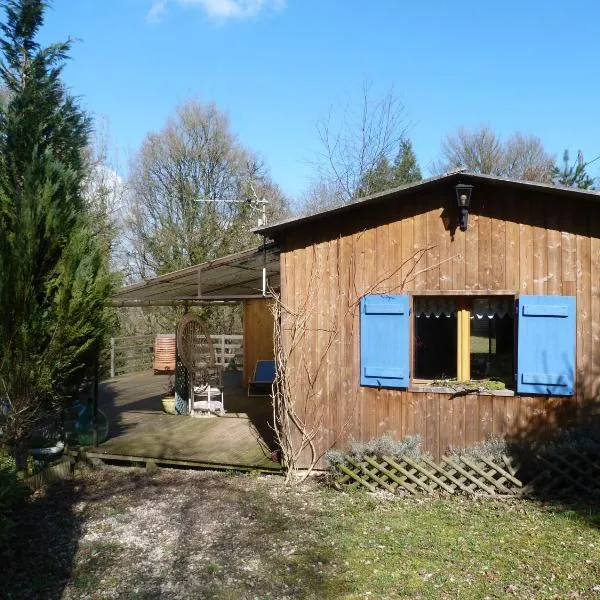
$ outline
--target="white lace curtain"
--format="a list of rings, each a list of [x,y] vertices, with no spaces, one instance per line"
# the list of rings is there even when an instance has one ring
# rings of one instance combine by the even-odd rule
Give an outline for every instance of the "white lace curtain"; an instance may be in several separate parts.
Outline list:
[[[450,317],[456,312],[456,304],[455,299],[440,297],[427,296],[425,297],[418,297],[414,299],[413,309],[416,316],[429,318],[431,317],[440,318],[441,316]]]
[[[413,307],[414,313],[417,317],[436,318],[443,316],[448,318],[452,316],[456,313],[456,300],[452,298],[429,296],[423,297],[415,297]],[[474,298],[472,301],[471,318],[483,319],[485,317],[491,319],[495,317],[503,318],[508,315],[512,315],[513,307],[512,299],[499,297],[488,297],[486,298]]]
[[[473,300],[471,312],[471,318],[483,319],[485,317],[491,319],[495,316],[502,318],[512,315],[513,311],[513,302],[510,298],[494,297],[490,297],[488,298],[478,298]]]

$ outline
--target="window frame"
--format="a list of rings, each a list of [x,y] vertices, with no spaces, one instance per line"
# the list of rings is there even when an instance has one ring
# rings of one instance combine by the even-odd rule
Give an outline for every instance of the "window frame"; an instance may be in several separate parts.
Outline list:
[[[408,373],[406,384],[398,385],[386,385],[386,381],[360,382],[361,387],[399,388],[414,392],[448,393],[456,395],[457,390],[467,390],[462,384],[432,385],[432,380],[415,378],[415,341],[416,327],[414,305],[416,298],[425,297],[453,298],[472,301],[478,298],[506,297],[513,304],[513,377],[507,378],[512,389],[485,391],[478,389],[477,393],[483,395],[518,396],[541,396],[571,397],[576,394],[577,384],[576,370],[577,360],[577,296],[557,294],[521,294],[511,290],[417,290],[391,295],[404,298],[405,306],[403,321],[406,323],[399,328],[405,341],[406,352],[399,355],[397,364],[392,361],[391,370],[399,365]],[[539,326],[543,319],[568,317],[564,326],[557,327],[565,349],[559,357],[554,350],[556,346],[554,338],[548,334],[554,323],[550,323],[550,329],[541,329],[525,326],[524,333],[521,329],[521,306],[528,307],[528,312],[523,307],[523,318],[540,317]],[[361,309],[359,343],[360,367],[362,371],[364,360],[371,358],[363,353],[362,339],[364,326],[370,331],[370,326],[363,322]],[[525,390],[520,388],[521,377],[525,385],[545,386],[545,389]],[[549,371],[542,365],[545,356],[549,356],[555,372]],[[568,298],[568,302],[558,305],[554,299]],[[530,306],[538,305],[546,308],[537,310],[529,310]],[[393,314],[388,309],[373,314]],[[566,362],[566,366],[555,368],[559,361]],[[366,294],[361,299],[361,307],[366,296],[377,296],[377,294]],[[388,339],[388,329],[379,334]],[[387,372],[380,375],[383,380],[390,376]],[[556,387],[567,386],[565,393]],[[471,338],[469,330],[469,349],[471,348]],[[380,343],[373,345],[380,351]],[[458,364],[458,346],[455,356]],[[397,348],[393,345],[392,349],[395,353]],[[387,297],[391,294],[378,294]],[[469,369],[471,362],[469,350]],[[375,351],[375,358],[380,355]],[[385,370],[385,365],[378,367]]]
[[[415,377],[415,323],[414,306],[415,298],[424,297],[435,297],[454,298],[457,302],[457,306],[464,303],[459,300],[503,296],[511,299],[513,304],[513,312],[517,305],[519,294],[514,290],[468,290],[462,291],[452,290],[418,291],[408,291],[411,320],[409,324],[409,334],[410,338],[409,353],[410,376],[409,387],[412,391],[418,391],[417,387],[428,388],[422,391],[429,391],[440,386],[432,386],[434,380]],[[514,318],[513,373],[511,388],[507,388],[502,395],[513,395],[516,391],[518,332],[516,313]],[[458,362],[459,345],[459,334],[457,335],[456,361]],[[457,370],[457,381],[458,385],[468,380],[458,380],[458,368]]]

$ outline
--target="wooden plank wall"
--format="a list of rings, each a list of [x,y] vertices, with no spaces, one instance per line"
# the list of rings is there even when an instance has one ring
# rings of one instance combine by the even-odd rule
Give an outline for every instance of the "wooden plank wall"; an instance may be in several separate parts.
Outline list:
[[[253,372],[257,360],[270,360],[274,359],[273,338],[273,328],[274,324],[272,310],[272,302],[267,300],[254,299],[244,301],[243,327],[244,359],[244,385],[247,385]]]
[[[519,441],[549,434],[557,428],[596,416],[600,385],[600,205],[522,190],[477,185],[474,191],[467,232],[461,232],[457,227],[452,190],[416,193],[415,200],[373,207],[288,233],[281,241],[282,301],[292,312],[308,314],[304,335],[290,358],[288,370],[297,405],[307,421],[318,427],[317,448],[343,447],[350,438],[365,440],[387,433],[398,439],[419,433],[426,447],[436,458],[452,447],[464,447],[495,434]],[[462,293],[503,290],[523,294],[577,295],[577,393],[573,398],[468,396],[368,388],[359,386],[358,299],[365,293],[455,291]]]

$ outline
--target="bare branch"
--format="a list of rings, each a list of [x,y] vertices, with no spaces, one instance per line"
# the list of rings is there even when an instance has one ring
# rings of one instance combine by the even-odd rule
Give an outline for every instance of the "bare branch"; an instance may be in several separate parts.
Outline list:
[[[443,142],[440,159],[433,166],[433,170],[441,173],[461,168],[477,173],[490,174],[517,179],[549,182],[554,164],[554,157],[546,152],[539,138],[518,133],[504,141],[486,124],[470,131],[461,127],[455,132],[446,136]]]
[[[362,84],[360,101],[357,107],[353,106],[349,99],[341,106],[332,107],[326,119],[317,124],[317,132],[322,147],[316,167],[319,173],[318,182],[321,187],[332,187],[335,191],[336,200],[342,203],[355,199],[365,174],[374,169],[382,158],[391,159],[393,153],[397,152],[406,134],[404,107],[391,87],[381,99],[373,99],[372,85],[367,82]]]
[[[276,375],[273,387],[273,428],[281,450],[288,484],[304,480],[319,465],[326,451],[344,441],[358,404],[358,388],[354,387],[354,396],[351,406],[333,440],[326,444],[318,440],[324,429],[327,403],[321,386],[326,378],[331,350],[338,344],[346,323],[350,323],[352,334],[358,322],[358,308],[362,295],[374,293],[389,293],[402,289],[418,275],[455,258],[451,257],[421,269],[416,268],[434,246],[429,246],[418,250],[400,264],[382,275],[372,284],[360,289],[356,281],[354,260],[349,261],[346,273],[341,272],[338,260],[335,281],[339,297],[343,297],[342,288],[355,291],[339,309],[328,315],[326,328],[321,325],[317,311],[318,291],[323,282],[325,270],[313,245],[311,267],[306,287],[297,298],[294,310],[284,305],[279,294],[274,290],[269,290],[275,299],[273,306],[274,324],[274,346],[276,365]],[[400,286],[392,288],[387,283],[409,266]]]

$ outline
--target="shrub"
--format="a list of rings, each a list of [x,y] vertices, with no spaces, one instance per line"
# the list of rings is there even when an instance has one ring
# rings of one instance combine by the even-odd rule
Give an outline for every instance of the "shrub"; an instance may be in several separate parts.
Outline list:
[[[567,455],[571,453],[589,453],[595,455],[600,454],[600,429],[596,426],[585,426],[575,427],[558,431],[551,440],[541,442],[536,445],[536,451],[543,454],[552,454]]]
[[[345,458],[349,456],[356,461],[362,461],[365,456],[389,456],[397,460],[407,457],[418,460],[424,457],[431,459],[431,455],[421,449],[422,439],[420,435],[408,436],[398,441],[393,440],[390,435],[386,434],[366,442],[350,441],[348,451],[330,450],[324,456],[329,467],[334,470],[337,464],[345,462]],[[461,456],[478,459],[483,457],[501,461],[503,455],[514,455],[517,449],[514,445],[499,437],[490,437],[484,441],[475,443],[465,449],[451,449],[446,453],[452,457],[457,458]],[[571,442],[570,436],[565,436],[567,441],[562,440],[562,446]],[[600,448],[600,443],[596,441],[596,447]]]
[[[495,460],[500,460],[503,455],[512,455],[515,449],[503,438],[495,437],[490,437],[483,441],[475,443],[463,449],[449,451],[450,456],[455,457],[463,456],[470,458],[479,459],[483,457],[487,458],[491,458]]]
[[[389,434],[385,434],[379,437],[374,438],[366,442],[359,442],[355,440],[351,440],[349,444],[349,449],[346,453],[338,450],[329,450],[325,455],[325,459],[330,467],[334,469],[336,464],[344,462],[346,456],[349,456],[358,461],[362,461],[365,456],[376,456],[380,457],[386,455],[398,460],[405,456],[417,459],[424,456],[431,458],[429,454],[422,452],[421,447],[422,439],[420,435],[408,436],[396,442]]]

